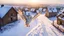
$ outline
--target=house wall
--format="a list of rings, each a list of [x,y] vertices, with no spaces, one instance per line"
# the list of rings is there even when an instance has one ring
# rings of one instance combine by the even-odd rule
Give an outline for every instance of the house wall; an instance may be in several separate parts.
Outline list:
[[[53,17],[57,15],[57,12],[46,12],[45,16],[48,17]]]
[[[64,20],[62,20],[62,24],[64,27]]]
[[[1,18],[0,20],[0,30],[1,28]]]
[[[8,12],[3,18],[3,26],[9,23],[13,22],[17,20],[17,13],[12,7]]]
[[[45,16],[48,17],[49,17],[50,14],[49,13],[47,7],[46,10]]]
[[[45,14],[46,17],[49,17],[49,13],[47,11]]]
[[[0,19],[0,29],[3,24],[2,20],[3,21],[4,20]]]
[[[57,18],[57,24],[61,25],[59,24],[61,24],[61,19]]]
[[[52,12],[50,13],[49,11],[49,17],[53,17],[57,15],[57,12]]]

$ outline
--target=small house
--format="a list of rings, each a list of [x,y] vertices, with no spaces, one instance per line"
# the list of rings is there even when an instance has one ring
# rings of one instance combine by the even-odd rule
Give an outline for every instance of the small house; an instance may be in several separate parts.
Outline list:
[[[17,12],[14,8],[10,6],[11,7],[7,6],[3,6],[3,8],[1,5],[0,10],[0,27],[12,22],[17,21]]]
[[[64,12],[63,12],[58,15],[57,16],[57,24],[62,25],[64,25]]]
[[[48,17],[53,17],[57,15],[57,13],[58,13],[56,8],[54,7],[49,7],[45,9],[47,10],[46,11],[45,16]]]

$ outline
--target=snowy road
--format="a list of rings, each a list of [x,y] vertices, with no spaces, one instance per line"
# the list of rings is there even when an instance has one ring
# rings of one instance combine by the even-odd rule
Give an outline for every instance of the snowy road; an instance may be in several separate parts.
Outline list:
[[[64,33],[63,33],[58,30],[53,26],[51,25],[52,21],[51,22],[48,18],[41,14],[38,18],[39,23],[38,24],[38,25],[31,30],[26,36],[64,36]]]

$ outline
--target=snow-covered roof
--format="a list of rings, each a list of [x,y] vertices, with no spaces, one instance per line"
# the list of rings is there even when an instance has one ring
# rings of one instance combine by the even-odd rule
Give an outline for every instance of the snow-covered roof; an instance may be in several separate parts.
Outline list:
[[[30,12],[31,11],[35,11],[35,8],[31,8]]]
[[[40,11],[42,11],[42,8],[37,9]]]
[[[49,8],[51,7],[48,7],[48,11],[51,12],[57,12],[57,9],[55,7]]]
[[[58,9],[54,8],[53,12],[57,12],[57,10]]]
[[[64,9],[61,9],[63,10],[59,10],[62,12],[64,12]]]
[[[64,20],[64,13],[63,12],[60,12],[60,14],[57,14],[61,16],[58,17],[60,19]],[[60,14],[61,14],[61,15]]]
[[[27,11],[26,14],[27,15],[31,14],[31,12]]]
[[[39,10],[36,10],[37,13],[39,13]]]
[[[43,9],[43,11],[46,11],[46,9]]]
[[[61,19],[64,20],[64,17]]]
[[[57,16],[61,14],[63,12],[59,12],[57,15]]]
[[[30,10],[27,8],[25,8],[25,10]]]
[[[11,6],[2,6],[4,7],[0,7],[0,18],[3,18],[7,12],[11,9]]]

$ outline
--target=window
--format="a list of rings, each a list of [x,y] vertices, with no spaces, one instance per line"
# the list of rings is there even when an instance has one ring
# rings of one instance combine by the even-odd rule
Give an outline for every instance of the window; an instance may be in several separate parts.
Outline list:
[[[12,16],[14,16],[13,12],[11,15]]]
[[[11,17],[11,18],[15,16],[12,12]]]

